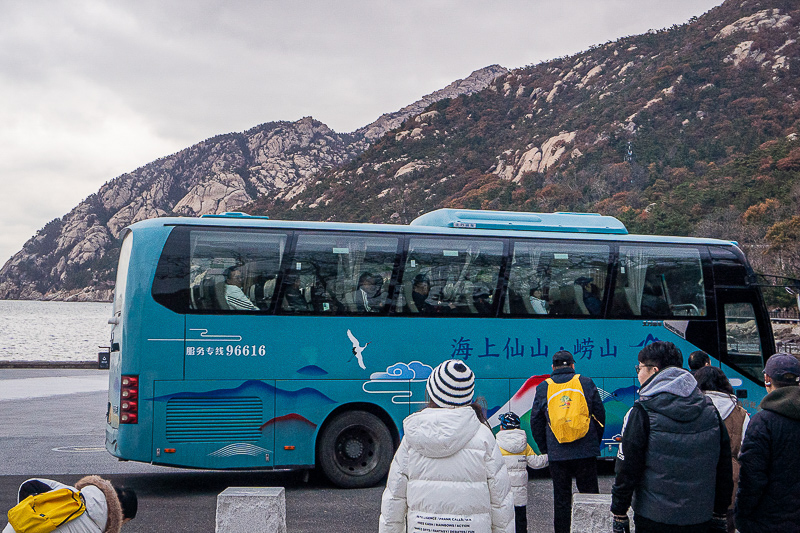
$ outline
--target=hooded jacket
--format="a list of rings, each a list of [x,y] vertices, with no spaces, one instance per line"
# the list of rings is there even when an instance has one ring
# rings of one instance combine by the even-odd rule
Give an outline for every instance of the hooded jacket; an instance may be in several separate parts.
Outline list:
[[[762,410],[752,417],[743,442],[740,457],[740,475],[735,507],[735,525],[742,533],[763,532],[777,533],[786,532],[796,532],[800,526],[800,436],[800,387],[791,386],[777,389],[765,396],[760,405]]]
[[[717,409],[722,419],[727,420],[733,412],[738,404],[736,396],[718,391],[706,391],[705,394],[710,398]],[[750,421],[749,414],[744,414],[744,421],[740,429],[741,429],[742,441]],[[732,444],[732,448],[736,448],[733,442]],[[741,442],[735,444],[741,444]]]
[[[676,367],[669,367],[659,372],[643,385],[639,392],[640,397],[625,417],[617,464],[617,474],[612,491],[612,513],[623,516],[632,504],[635,514],[658,523],[680,526],[700,524],[711,520],[713,512],[724,514],[728,508],[732,492],[732,470],[730,444],[723,421],[709,399],[697,389],[695,378],[687,371]]]
[[[527,488],[528,478],[527,467],[534,469],[545,468],[548,464],[548,455],[537,455],[528,443],[525,431],[518,429],[500,430],[496,436],[497,442],[508,470],[509,477],[516,507],[527,506]]]
[[[404,419],[404,437],[394,457],[382,498],[379,531],[383,533],[414,533],[435,527],[485,533],[515,532],[513,500],[506,466],[491,430],[479,421],[473,409],[468,406],[457,408],[427,408]]]
[[[53,533],[119,533],[122,525],[123,515],[121,506],[115,490],[110,482],[97,476],[88,476],[79,480],[74,487],[47,479],[37,479],[53,490],[67,488],[74,490],[79,490],[84,499],[86,509],[83,514],[57,528]],[[2,533],[16,533],[9,523]]]

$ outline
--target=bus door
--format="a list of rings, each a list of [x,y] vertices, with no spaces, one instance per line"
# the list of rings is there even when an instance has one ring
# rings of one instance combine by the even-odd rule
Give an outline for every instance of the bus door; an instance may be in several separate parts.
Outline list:
[[[754,412],[761,398],[764,394],[763,371],[765,358],[772,354],[774,350],[770,324],[757,291],[750,289],[717,288],[716,295],[720,343],[720,360],[743,406]]]

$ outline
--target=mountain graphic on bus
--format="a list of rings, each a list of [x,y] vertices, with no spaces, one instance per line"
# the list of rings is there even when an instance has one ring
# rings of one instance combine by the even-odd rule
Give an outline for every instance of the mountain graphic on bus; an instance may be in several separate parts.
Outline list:
[[[259,430],[263,431],[267,427],[271,425],[275,425],[282,422],[288,422],[295,421],[300,422],[311,427],[312,429],[316,429],[317,425],[301,415],[295,413],[291,413],[285,415],[276,417],[269,420],[259,427]]]
[[[643,341],[639,343],[634,345],[629,345],[632,347],[644,347],[652,343],[656,342],[660,342],[660,339],[659,339],[651,334],[648,333],[646,337]]]
[[[299,374],[311,376],[322,376],[330,373],[316,365],[308,365],[301,368],[296,371]]]
[[[235,388],[217,389],[204,392],[181,392],[155,397],[150,400],[156,402],[166,402],[172,399],[181,398],[215,398],[250,395],[274,397],[278,400],[290,400],[308,405],[331,404],[339,403],[317,390],[306,387],[293,392],[277,388],[260,380],[249,380]]]

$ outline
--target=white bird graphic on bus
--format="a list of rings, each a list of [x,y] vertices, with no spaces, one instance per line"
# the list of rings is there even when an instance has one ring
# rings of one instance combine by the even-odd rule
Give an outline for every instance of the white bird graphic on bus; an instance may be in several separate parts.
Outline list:
[[[367,342],[364,346],[360,346],[359,342],[348,328],[347,334],[353,345],[352,352],[356,358],[360,367],[363,369],[367,369],[363,361],[363,351],[370,342]],[[348,361],[353,358],[352,357]]]

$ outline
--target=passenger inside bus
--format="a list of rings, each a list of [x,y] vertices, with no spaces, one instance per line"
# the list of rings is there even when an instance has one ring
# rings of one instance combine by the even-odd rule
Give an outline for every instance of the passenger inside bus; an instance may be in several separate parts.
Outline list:
[[[285,310],[295,312],[303,312],[310,311],[311,307],[301,291],[301,279],[299,275],[295,274],[287,274],[284,279],[284,292],[282,308]]]
[[[669,316],[671,313],[670,308],[665,298],[661,285],[648,276],[645,280],[641,301],[641,314],[644,316]]]
[[[412,312],[416,312],[422,314],[429,314],[433,313],[433,306],[426,302],[430,291],[430,280],[423,274],[419,274],[414,277],[410,305]]]
[[[242,289],[244,277],[242,272],[241,265],[235,265],[226,269],[224,273],[225,279],[225,285],[224,289],[225,301],[228,309],[235,310],[256,311],[260,309],[246,296]]]
[[[581,298],[583,306],[579,306],[584,315],[585,314],[596,316],[600,315],[602,311],[602,296],[599,289],[590,277],[580,277],[575,280],[575,284],[581,287],[582,291]]]
[[[364,272],[359,276],[358,285],[356,290],[346,295],[345,302],[352,311],[362,313],[376,312],[380,311],[385,300],[382,294],[383,279],[368,272]]]

